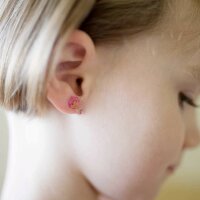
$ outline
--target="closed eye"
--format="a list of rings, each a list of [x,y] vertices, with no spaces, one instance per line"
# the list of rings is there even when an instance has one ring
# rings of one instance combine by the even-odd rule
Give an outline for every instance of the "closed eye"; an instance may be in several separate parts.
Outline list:
[[[179,102],[181,106],[182,107],[183,107],[183,103],[185,102],[191,106],[196,108],[200,107],[200,105],[196,105],[198,104],[194,103],[194,100],[186,95],[182,92],[180,92],[179,95]]]

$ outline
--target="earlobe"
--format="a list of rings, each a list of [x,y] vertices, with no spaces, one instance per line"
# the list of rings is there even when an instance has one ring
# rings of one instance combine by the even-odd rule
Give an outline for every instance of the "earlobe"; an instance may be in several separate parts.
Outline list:
[[[51,103],[58,111],[63,113],[66,114],[81,114],[83,110],[83,103],[81,99],[81,96],[77,96],[73,91],[69,85],[64,83],[65,82],[57,82],[57,80],[53,80],[55,81],[48,84],[47,94],[47,98]]]
[[[83,108],[82,107],[80,98],[77,96],[71,96],[68,101],[67,104],[69,109],[70,108],[72,110],[73,110],[79,114],[81,114],[83,110],[82,111]]]
[[[47,98],[53,106],[55,108],[60,112],[67,114],[74,114],[72,113],[81,114],[83,111],[83,98],[86,99],[85,95],[90,92],[84,90],[89,89],[89,88],[84,87],[83,91],[82,82],[88,81],[84,79],[86,78],[85,74],[89,73],[90,67],[89,68],[92,52],[92,46],[90,38],[84,32],[80,31],[74,31],[74,32],[65,44],[61,53],[59,56],[58,62],[56,66],[55,74],[53,76],[49,81],[47,89]]]

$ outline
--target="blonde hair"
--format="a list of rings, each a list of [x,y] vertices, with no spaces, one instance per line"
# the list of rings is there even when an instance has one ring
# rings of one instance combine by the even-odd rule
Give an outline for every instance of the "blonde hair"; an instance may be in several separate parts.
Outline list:
[[[95,45],[109,43],[117,44],[124,37],[131,36],[142,31],[149,29],[159,22],[162,15],[163,4],[164,0],[72,0],[8,0],[0,2],[0,96],[0,104],[7,109],[17,112],[22,112],[28,115],[35,115],[42,116],[48,109],[48,101],[46,97],[46,93],[47,81],[54,69],[54,64],[56,57],[53,50],[58,43],[58,40],[61,45],[63,39],[67,37],[73,29],[78,28],[86,32],[92,39]]]

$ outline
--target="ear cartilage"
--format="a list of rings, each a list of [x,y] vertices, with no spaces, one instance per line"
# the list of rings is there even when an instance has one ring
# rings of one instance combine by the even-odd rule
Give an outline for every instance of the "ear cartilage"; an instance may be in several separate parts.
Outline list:
[[[69,100],[68,101],[68,107],[73,110],[80,114],[82,113],[81,106],[81,102],[79,97],[75,96],[71,96]]]

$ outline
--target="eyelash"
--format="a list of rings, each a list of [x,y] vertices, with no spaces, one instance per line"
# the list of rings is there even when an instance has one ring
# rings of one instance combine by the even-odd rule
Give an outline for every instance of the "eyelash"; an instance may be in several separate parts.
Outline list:
[[[183,107],[183,103],[185,102],[192,106],[193,107],[197,108],[200,107],[200,105],[196,105],[198,104],[194,103],[194,100],[186,95],[182,92],[180,92],[179,95],[179,102],[182,107]]]

